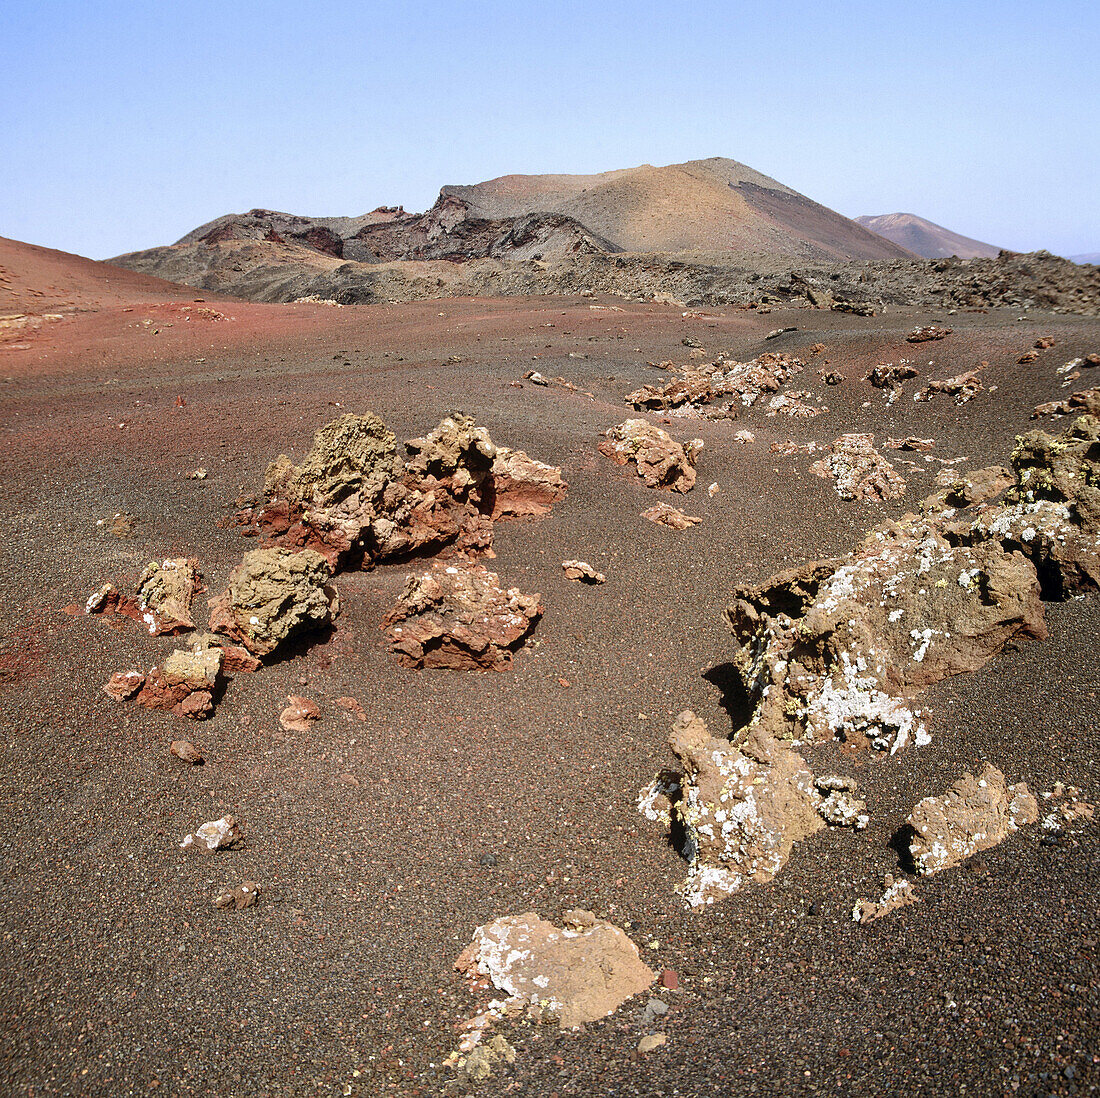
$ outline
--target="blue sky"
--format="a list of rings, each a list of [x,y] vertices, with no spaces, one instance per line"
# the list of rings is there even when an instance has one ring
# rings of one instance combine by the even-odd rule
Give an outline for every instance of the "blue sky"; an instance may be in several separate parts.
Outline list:
[[[1069,254],[1100,250],[1100,5],[1088,0],[892,3],[526,2],[272,2],[6,0],[0,34],[0,234],[99,258],[171,241],[218,214],[260,206],[307,214],[357,214],[386,203],[424,210],[445,183],[470,183],[512,172],[586,172],[723,155],[740,160],[844,214],[912,212],[996,245]]]

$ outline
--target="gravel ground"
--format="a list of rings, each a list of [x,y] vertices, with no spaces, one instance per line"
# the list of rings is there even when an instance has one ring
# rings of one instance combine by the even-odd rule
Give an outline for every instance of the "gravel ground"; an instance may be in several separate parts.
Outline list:
[[[730,731],[729,637],[720,615],[735,585],[850,548],[866,529],[929,492],[938,463],[898,464],[910,487],[903,505],[846,503],[808,469],[813,457],[772,455],[773,440],[828,441],[849,430],[936,438],[935,457],[965,457],[964,469],[1004,460],[1035,403],[1066,395],[1055,367],[1100,347],[1096,320],[1004,311],[953,315],[899,308],[872,319],[801,309],[682,318],[680,310],[606,300],[533,298],[334,308],[216,303],[225,320],[185,320],[177,305],[132,303],[72,314],[0,354],[4,611],[0,612],[0,713],[4,724],[0,1075],[9,1094],[437,1094],[451,1074],[441,1064],[476,1005],[451,968],[475,926],[503,914],[584,906],[626,928],[654,968],[675,970],[662,1048],[639,1059],[643,998],[576,1034],[526,1023],[502,1026],[518,1053],[478,1094],[1091,1094],[1098,1086],[1098,825],[1048,845],[1033,826],[963,867],[917,884],[921,902],[865,928],[851,922],[852,905],[899,865],[889,841],[915,803],[986,760],[1040,792],[1062,779],[1097,801],[1100,600],[1047,606],[1050,635],[930,691],[933,744],[886,759],[819,748],[811,760],[856,772],[873,814],[865,833],[825,831],[800,844],[779,878],[696,914],[672,892],[685,867],[662,834],[633,809],[638,789],[671,758],[665,741],[672,716],[691,706],[720,734]],[[213,719],[201,725],[111,702],[99,689],[113,671],[151,664],[173,646],[129,623],[65,614],[104,581],[133,582],[149,558],[196,555],[214,594],[250,542],[217,525],[280,451],[300,458],[317,427],[344,411],[377,411],[401,438],[422,434],[455,407],[474,414],[498,442],[562,466],[570,492],[550,517],[497,526],[494,568],[507,583],[542,593],[547,614],[509,673],[484,675],[403,670],[384,648],[379,627],[407,573],[398,565],[339,577],[342,609],[334,634],[231,684]],[[672,420],[674,436],[705,438],[697,490],[672,500],[704,523],[681,534],[639,519],[656,495],[594,452],[599,432],[627,416],[623,394],[660,375],[646,361],[688,360],[682,337],[738,356],[827,345],[793,387],[810,389],[829,412],[805,421],[747,412],[735,423]],[[204,858],[179,851],[181,835],[229,811],[246,829],[240,847]],[[986,391],[960,408],[945,397],[915,405],[910,394],[929,377],[948,377],[984,360]],[[922,371],[895,406],[861,379],[871,366],[907,357]],[[315,699],[324,717],[308,734],[283,732],[277,716],[289,691]],[[212,896],[251,877],[263,887],[256,908],[216,911]],[[563,579],[560,561],[585,557],[609,579],[594,589]],[[530,368],[574,381],[595,397],[515,383]],[[946,341],[912,347],[903,337],[916,323],[954,326]],[[206,765],[186,768],[166,750],[182,734],[204,749]],[[1015,362],[1040,333],[1059,341],[1030,367]],[[827,389],[814,372],[826,359],[849,379]],[[116,511],[135,516],[132,538],[106,532]],[[359,699],[365,723],[335,705],[341,695]],[[789,324],[799,329],[765,344],[764,333]],[[751,447],[731,441],[745,427],[757,433]]]

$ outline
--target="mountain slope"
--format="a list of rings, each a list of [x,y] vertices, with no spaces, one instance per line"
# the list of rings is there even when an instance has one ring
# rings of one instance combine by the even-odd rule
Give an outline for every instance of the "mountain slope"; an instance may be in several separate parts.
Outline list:
[[[860,225],[924,258],[946,258],[954,255],[962,259],[979,258],[995,258],[1001,249],[995,246],[960,235],[916,215],[904,213],[895,213],[887,215],[867,215],[854,218]]]
[[[757,252],[803,258],[866,259],[912,258],[908,251],[743,164],[721,157],[662,167],[649,165],[591,175],[512,175],[469,186],[444,186],[440,196],[463,199],[473,216],[496,219],[536,212],[550,212],[568,216],[623,250],[649,252],[714,251]]]

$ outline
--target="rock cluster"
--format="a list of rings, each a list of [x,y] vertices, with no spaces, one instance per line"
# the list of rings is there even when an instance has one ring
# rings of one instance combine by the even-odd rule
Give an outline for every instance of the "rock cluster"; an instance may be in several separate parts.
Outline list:
[[[813,776],[794,749],[803,744],[839,739],[892,752],[929,738],[913,699],[923,688],[955,674],[979,668],[1017,637],[1045,637],[1042,600],[1100,586],[1100,420],[1086,415],[1057,437],[1035,430],[1021,437],[1012,455],[1012,472],[999,466],[952,478],[922,503],[920,512],[877,527],[849,556],[790,569],[759,585],[740,587],[726,615],[738,645],[735,661],[752,713],[730,742],[714,740],[691,712],[677,719],[670,742],[682,772],[663,771],[638,799],[643,814],[683,830],[690,869],[683,890],[693,906],[721,898],[748,880],[768,880],[784,865],[793,843],[828,823],[864,826],[868,816],[849,779]],[[914,858],[925,873],[948,866],[998,841],[1013,828],[1038,817],[1026,786],[1007,787],[998,771],[988,771],[976,779],[966,776],[947,796],[923,801],[913,813]],[[888,896],[856,917],[868,918],[903,895],[901,886]]]
[[[681,374],[660,385],[646,385],[626,396],[627,403],[639,410],[662,411],[679,416],[699,416],[710,419],[735,419],[742,408],[750,407],[767,394],[776,393],[790,378],[804,369],[802,361],[782,353],[766,353],[749,362],[728,361],[721,357],[708,365],[676,366],[671,362],[662,365]]]
[[[639,476],[649,488],[666,488],[682,493],[690,491],[696,483],[696,456],[703,447],[702,439],[694,439],[685,446],[673,439],[668,433],[643,419],[630,419],[607,430],[605,440],[599,443],[598,450],[621,467],[633,461]]]
[[[375,415],[346,415],[318,430],[307,458],[297,467],[284,454],[269,466],[265,487],[265,505],[255,518],[262,532],[273,543],[287,547],[315,549],[336,568],[355,556],[372,563],[451,545],[468,552],[486,551],[492,543],[492,522],[503,518],[546,514],[568,489],[559,469],[531,459],[526,453],[495,446],[485,428],[478,427],[472,418],[458,413],[447,417],[425,437],[408,440],[404,459],[399,453],[395,437]]]

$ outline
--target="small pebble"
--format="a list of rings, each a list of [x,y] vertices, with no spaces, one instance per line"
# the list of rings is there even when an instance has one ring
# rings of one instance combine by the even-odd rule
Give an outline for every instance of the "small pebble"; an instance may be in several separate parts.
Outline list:
[[[646,1054],[651,1052],[664,1045],[667,1040],[667,1036],[661,1032],[656,1034],[650,1034],[642,1037],[637,1046],[637,1051],[642,1054]]]

